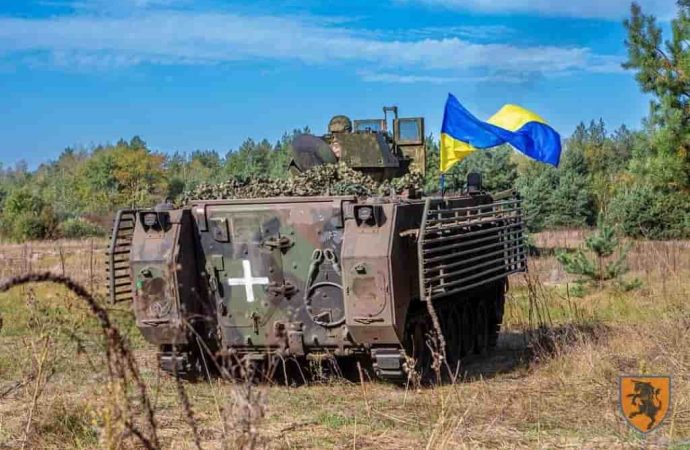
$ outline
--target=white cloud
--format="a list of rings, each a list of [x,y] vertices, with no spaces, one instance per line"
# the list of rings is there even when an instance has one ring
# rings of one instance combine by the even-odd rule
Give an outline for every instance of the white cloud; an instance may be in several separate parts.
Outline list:
[[[235,61],[297,61],[315,65],[354,63],[370,73],[384,70],[388,73],[404,72],[409,75],[398,75],[398,80],[404,82],[439,80],[471,75],[475,72],[498,73],[509,78],[514,74],[535,74],[546,75],[577,71],[604,72],[614,71],[610,57],[595,54],[585,47],[524,46],[496,43],[477,43],[461,37],[418,37],[414,40],[403,40],[327,23],[317,26],[295,17],[255,16],[185,11],[147,11],[122,17],[98,16],[86,13],[37,19],[0,17],[0,55],[25,55],[34,59],[48,56],[51,63],[69,66],[74,65],[92,67],[143,64],[211,64]]]
[[[539,73],[505,73],[497,72],[483,75],[463,76],[450,76],[420,75],[400,73],[358,71],[363,81],[370,82],[389,83],[412,84],[416,83],[435,84],[462,83],[492,83],[515,84],[522,84],[527,83],[541,76]]]
[[[429,75],[421,75],[405,74],[385,72],[376,72],[360,71],[359,74],[364,81],[369,82],[392,83],[408,84],[419,83],[444,84],[460,81],[461,77],[448,77]]]
[[[619,20],[628,17],[632,0],[399,0],[403,2],[417,2],[446,8],[487,13],[522,13],[569,17],[609,19]],[[676,9],[676,2],[672,0],[636,0],[646,12],[654,14],[663,19],[671,18]]]
[[[403,38],[408,39],[413,38],[417,39],[428,38],[444,38],[457,37],[463,39],[469,39],[474,41],[489,42],[497,42],[513,36],[515,32],[512,28],[501,25],[457,25],[455,26],[429,26],[425,27],[396,30],[387,30],[380,33],[384,36],[388,36],[394,38]]]

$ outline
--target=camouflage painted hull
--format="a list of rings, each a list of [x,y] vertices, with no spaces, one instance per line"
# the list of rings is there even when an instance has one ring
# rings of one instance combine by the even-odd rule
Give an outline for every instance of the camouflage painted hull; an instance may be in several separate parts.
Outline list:
[[[125,211],[119,212],[110,246],[111,300],[132,299],[138,327],[148,341],[161,347],[161,364],[166,370],[193,371],[199,344],[227,367],[249,360],[262,361],[270,355],[303,359],[311,355],[366,358],[372,361],[375,373],[382,378],[404,379],[407,353],[422,367],[429,364],[426,340],[431,330],[441,328],[448,360],[452,363],[468,353],[484,351],[495,342],[502,315],[507,275],[525,270],[526,264],[519,199],[513,193],[496,198],[480,193],[472,195],[427,199],[334,197],[283,197],[262,199],[193,201],[182,209]]]

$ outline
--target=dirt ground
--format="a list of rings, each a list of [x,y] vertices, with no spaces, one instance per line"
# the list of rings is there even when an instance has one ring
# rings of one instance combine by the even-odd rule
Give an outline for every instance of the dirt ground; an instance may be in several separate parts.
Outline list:
[[[540,256],[531,257],[529,280],[522,275],[512,278],[504,329],[497,349],[491,355],[463,360],[457,381],[429,387],[410,385],[401,387],[366,379],[350,381],[326,376],[307,385],[254,385],[217,379],[180,384],[157,370],[156,353],[138,334],[127,305],[107,306],[107,311],[133,353],[147,399],[143,399],[131,374],[125,382],[109,376],[108,368],[119,367],[106,357],[107,341],[84,302],[62,288],[45,283],[15,288],[0,297],[0,448],[144,448],[131,429],[156,437],[163,449],[276,448],[387,448],[394,449],[445,448],[690,448],[690,242],[632,242],[627,279],[638,278],[642,287],[629,291],[615,283],[574,295],[572,281],[562,270],[552,254],[558,248],[578,246],[585,233],[581,230],[536,235]],[[31,271],[48,270],[73,277],[100,298],[104,292],[104,240],[0,245],[0,280]],[[647,436],[630,429],[619,408],[619,375],[662,374],[672,377],[671,407],[661,426]],[[150,401],[155,431],[148,426],[145,401]],[[539,326],[549,339],[534,339]]]

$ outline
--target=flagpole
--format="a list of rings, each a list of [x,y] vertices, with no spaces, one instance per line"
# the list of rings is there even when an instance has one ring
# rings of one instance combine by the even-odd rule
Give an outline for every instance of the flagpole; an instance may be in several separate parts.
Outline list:
[[[445,172],[442,172],[440,176],[440,187],[441,197],[443,198],[445,194]]]

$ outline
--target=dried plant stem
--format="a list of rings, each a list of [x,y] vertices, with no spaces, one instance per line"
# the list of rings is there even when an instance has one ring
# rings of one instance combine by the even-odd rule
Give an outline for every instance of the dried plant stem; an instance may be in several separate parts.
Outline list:
[[[27,420],[22,441],[21,449],[24,450],[28,441],[34,414],[42,388],[41,384],[44,376],[44,370],[49,348],[50,337],[46,336],[44,339],[44,344],[40,355],[36,359],[36,375],[32,397]]]
[[[173,345],[173,374],[175,379],[178,398],[185,414],[185,419],[192,432],[195,446],[198,450],[202,449],[199,433],[193,410],[181,378],[179,374],[176,359],[177,353]]]
[[[368,401],[368,397],[366,387],[364,381],[363,370],[362,372],[361,364],[357,361],[357,365],[360,381],[360,385],[362,390],[363,400],[364,400],[368,418],[371,418],[371,409]]]
[[[353,434],[352,449],[355,450],[356,450],[357,434],[357,417],[355,414],[354,419],[354,429]]]
[[[125,386],[128,371],[138,390],[138,398],[144,409],[148,426],[148,436],[138,430],[129,418],[124,423],[127,429],[138,438],[143,446],[149,450],[160,449],[160,443],[158,437],[154,411],[148,396],[146,387],[142,380],[134,357],[127,343],[120,333],[118,329],[111,321],[106,309],[101,306],[92,294],[87,291],[83,286],[68,277],[47,272],[20,275],[0,283],[0,292],[5,292],[14,287],[31,283],[46,282],[61,284],[87,303],[92,314],[97,318],[106,339],[106,354],[108,371],[111,378],[116,377]]]

